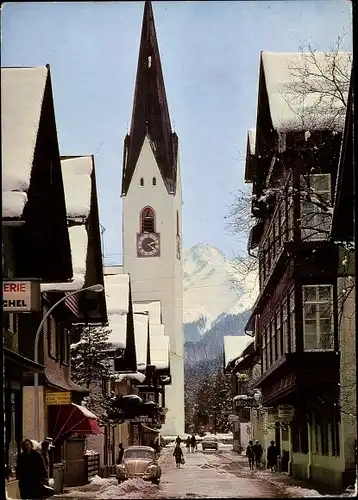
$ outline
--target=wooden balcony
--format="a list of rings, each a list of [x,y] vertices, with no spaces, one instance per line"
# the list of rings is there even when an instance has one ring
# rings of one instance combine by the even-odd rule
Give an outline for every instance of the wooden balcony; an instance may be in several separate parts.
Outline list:
[[[287,354],[280,359],[269,368],[255,383],[255,387],[260,388],[262,392],[262,402],[264,406],[280,404],[292,404],[298,398],[321,393],[328,393],[335,397],[340,379],[339,369],[340,367],[340,356],[338,352],[330,351],[310,351],[312,352],[293,353]]]

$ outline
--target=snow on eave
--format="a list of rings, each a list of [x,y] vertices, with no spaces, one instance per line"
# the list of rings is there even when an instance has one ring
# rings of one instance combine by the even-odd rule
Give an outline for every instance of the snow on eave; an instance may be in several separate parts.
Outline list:
[[[336,127],[340,127],[341,115],[344,116],[344,106],[338,98],[331,101],[331,97],[322,100],[322,92],[304,92],[304,103],[298,97],[298,93],[294,90],[302,80],[300,73],[305,67],[314,68],[307,60],[309,53],[278,53],[262,51],[261,56],[261,63],[264,75],[273,128],[279,132],[314,129],[319,130],[328,130],[333,127],[332,120],[336,121]],[[337,61],[343,73],[350,74],[351,54],[347,52],[338,52]],[[315,52],[315,58],[322,69],[330,72],[330,64],[331,53]],[[312,78],[312,84],[314,88],[319,89],[326,83],[324,77]],[[339,73],[335,76],[339,78]]]
[[[69,228],[69,237],[71,250],[72,264],[74,275],[72,280],[68,282],[56,283],[41,283],[41,292],[71,292],[83,288],[85,283],[86,267],[88,243],[88,234],[85,225],[77,225]]]
[[[107,311],[108,315],[117,314],[124,314],[128,313],[129,307],[129,274],[113,274],[109,275],[104,275],[104,283]]]
[[[149,323],[152,325],[157,325],[161,324],[161,301],[146,301],[144,302],[133,302],[133,310],[135,313],[139,313],[143,312],[148,313],[149,319]]]
[[[92,177],[93,165],[93,160],[92,156],[81,156],[77,157],[61,159],[62,174],[65,194],[67,217],[71,219],[81,218],[86,220],[89,217],[91,205]]]
[[[165,335],[150,335],[150,357],[151,365],[155,365],[158,370],[165,369],[169,368],[169,337]]]
[[[2,145],[2,189],[3,203],[2,212],[4,218],[21,218],[27,199],[26,194],[29,188],[33,162],[46,83],[49,70],[46,66],[30,68],[1,68],[1,123]]]
[[[250,342],[252,342],[252,338],[245,336],[224,336],[224,365],[226,366],[232,361],[238,358],[242,353]]]
[[[144,381],[146,377],[145,375],[139,372],[134,372],[132,373],[115,373],[114,380],[119,383],[123,381],[125,379],[129,379],[136,380],[140,383]]]
[[[111,313],[113,314],[108,314],[108,324],[110,331],[108,337],[107,342],[115,347],[120,347],[125,348],[127,339],[127,314],[115,314]]]
[[[90,419],[96,419],[97,421],[97,416],[93,413],[90,411],[85,407],[81,405],[78,405],[74,403],[72,403],[72,405],[79,409],[83,414],[86,417]]]
[[[255,155],[256,136],[256,128],[252,128],[248,130],[248,139],[249,151],[251,155]]]
[[[149,320],[148,315],[140,313],[133,313],[134,324],[135,344],[136,351],[137,367],[142,366],[146,366],[147,358],[148,336],[148,322]]]

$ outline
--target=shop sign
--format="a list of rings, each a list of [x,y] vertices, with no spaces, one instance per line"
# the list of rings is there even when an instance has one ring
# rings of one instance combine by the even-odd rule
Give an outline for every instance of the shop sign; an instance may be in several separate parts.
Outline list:
[[[278,417],[281,419],[291,419],[294,417],[294,413],[295,411],[293,406],[291,405],[279,405],[278,408]]]
[[[132,423],[152,423],[153,421],[153,419],[149,417],[145,416],[138,416],[131,419],[124,419]]]
[[[40,284],[39,280],[21,280],[11,281],[5,280],[2,285],[3,297],[3,311],[7,313],[14,313],[25,312],[40,311],[41,305],[41,301]]]
[[[47,392],[49,393],[45,393],[45,403],[47,406],[50,405],[62,405],[71,404],[71,392]]]

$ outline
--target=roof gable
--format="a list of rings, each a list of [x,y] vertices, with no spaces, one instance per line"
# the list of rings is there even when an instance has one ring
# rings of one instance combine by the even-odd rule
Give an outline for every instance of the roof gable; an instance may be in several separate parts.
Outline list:
[[[349,79],[351,62],[351,54],[346,52],[332,53],[314,52],[315,65],[313,62],[311,53],[283,53],[261,52],[262,73],[259,77],[264,78],[273,128],[277,131],[310,130],[310,129],[323,130],[330,129],[343,126],[345,113],[343,104],[339,97],[339,92],[331,93],[324,75],[328,72],[331,73],[332,63],[332,58],[336,57],[335,62],[338,68],[335,73],[338,84],[344,95],[348,94]],[[346,79],[346,75],[348,75],[348,87]]]
[[[1,108],[2,154],[2,183],[3,199],[2,216],[9,218],[21,218],[25,206],[27,202],[27,192],[29,188],[36,144],[46,84],[48,76],[48,67],[37,67],[35,68],[1,68]]]

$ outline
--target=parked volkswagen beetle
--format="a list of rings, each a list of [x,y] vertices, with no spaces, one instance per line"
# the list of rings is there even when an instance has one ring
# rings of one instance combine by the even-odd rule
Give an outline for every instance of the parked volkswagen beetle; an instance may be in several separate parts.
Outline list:
[[[159,484],[161,476],[161,469],[158,463],[156,452],[153,448],[146,446],[131,446],[125,450],[123,457],[122,463],[116,466],[116,476],[119,484],[127,479],[141,477],[143,480],[150,481],[155,484]]]

